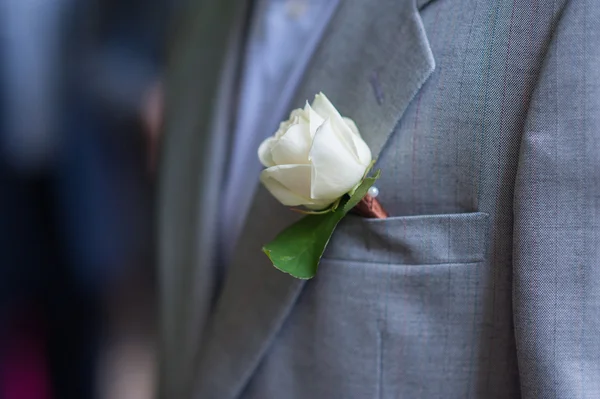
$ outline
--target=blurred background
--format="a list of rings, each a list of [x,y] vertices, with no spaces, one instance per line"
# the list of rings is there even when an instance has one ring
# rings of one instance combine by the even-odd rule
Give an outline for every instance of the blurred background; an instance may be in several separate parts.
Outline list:
[[[156,148],[161,121],[161,78],[168,27],[177,3],[171,0],[0,0],[0,399],[153,398],[155,362],[155,269],[153,255],[154,223],[153,218]]]

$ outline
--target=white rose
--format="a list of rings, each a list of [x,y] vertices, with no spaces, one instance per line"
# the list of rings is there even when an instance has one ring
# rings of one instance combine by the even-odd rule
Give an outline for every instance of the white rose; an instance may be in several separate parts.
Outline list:
[[[362,139],[354,122],[348,118],[343,118],[323,93],[316,95],[312,105],[307,104],[303,109],[295,109],[291,114],[289,120],[281,123],[278,131],[259,146],[258,153],[261,162],[266,168],[259,177],[261,181],[274,197],[287,206],[304,206],[313,210],[324,209],[339,198],[353,189],[362,179],[371,163],[372,157],[370,149]]]

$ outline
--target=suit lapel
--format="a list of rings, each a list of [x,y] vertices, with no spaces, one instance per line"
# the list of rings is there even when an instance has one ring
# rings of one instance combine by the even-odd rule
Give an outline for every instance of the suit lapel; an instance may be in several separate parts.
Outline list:
[[[175,43],[168,67],[165,131],[160,169],[159,224],[159,269],[161,285],[161,334],[163,338],[161,352],[161,397],[189,397],[194,373],[194,362],[198,355],[199,342],[214,291],[213,242],[218,202],[218,189],[224,164],[229,117],[226,111],[231,109],[232,97],[241,42],[240,30],[244,23],[244,14],[235,0],[223,0],[218,2],[200,1],[187,13],[186,29]]]
[[[422,9],[431,2],[434,0],[416,0],[417,7],[420,11]]]
[[[325,92],[343,114],[355,120],[376,158],[407,106],[434,69],[434,62],[414,0],[387,0],[378,2],[376,7],[364,0],[343,0],[310,64],[291,105],[298,108],[320,91]],[[280,231],[298,219],[297,215],[277,203],[261,186],[257,192],[230,271],[203,344],[196,389],[197,397],[234,398],[240,394],[291,310],[305,283],[276,270],[261,251],[262,245],[274,238]]]
[[[313,96],[320,91],[324,92],[341,113],[355,120],[365,140],[373,152],[373,157],[377,158],[394,127],[413,97],[434,69],[434,60],[414,0],[393,0],[379,1],[376,5],[360,0],[347,0],[340,9],[331,29],[332,33],[326,38],[307,73],[305,80],[296,97],[294,106],[301,106],[306,99],[312,100]]]

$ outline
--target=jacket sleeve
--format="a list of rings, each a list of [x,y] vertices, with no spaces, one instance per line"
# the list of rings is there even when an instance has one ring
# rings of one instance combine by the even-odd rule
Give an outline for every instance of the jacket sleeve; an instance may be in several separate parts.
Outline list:
[[[514,273],[513,301],[515,317],[515,329],[522,396],[526,398],[600,398],[600,7],[600,0],[572,0],[566,2],[556,26],[531,102],[521,144],[514,200],[514,241],[513,251]]]

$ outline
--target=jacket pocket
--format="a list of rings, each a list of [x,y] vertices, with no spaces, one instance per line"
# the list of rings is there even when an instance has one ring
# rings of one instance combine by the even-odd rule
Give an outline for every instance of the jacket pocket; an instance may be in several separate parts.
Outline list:
[[[336,229],[324,257],[330,259],[374,263],[416,265],[424,265],[458,263],[473,263],[482,261],[485,257],[489,218],[488,214],[479,212],[472,213],[395,217],[384,219],[367,219],[351,215],[345,218]]]
[[[268,397],[268,392],[295,392],[298,398],[457,398],[468,397],[473,364],[481,337],[483,292],[489,268],[485,267],[488,215],[483,213],[401,217],[376,220],[347,217],[337,228],[315,278],[307,283],[255,379],[257,387],[263,390],[255,397]],[[450,380],[462,381],[449,391],[448,384]]]

